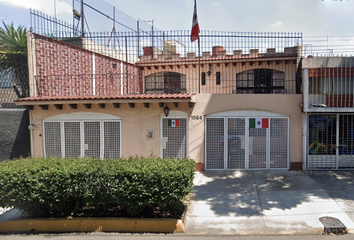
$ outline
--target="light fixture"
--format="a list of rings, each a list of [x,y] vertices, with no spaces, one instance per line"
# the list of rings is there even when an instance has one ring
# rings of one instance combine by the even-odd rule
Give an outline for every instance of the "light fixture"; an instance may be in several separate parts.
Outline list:
[[[34,124],[30,124],[28,127],[29,130],[34,130],[35,129],[35,125]]]
[[[207,73],[209,77],[211,74],[211,64],[209,64],[209,69]]]
[[[163,111],[166,117],[168,117],[168,116],[170,112],[170,110],[167,105],[163,108]]]

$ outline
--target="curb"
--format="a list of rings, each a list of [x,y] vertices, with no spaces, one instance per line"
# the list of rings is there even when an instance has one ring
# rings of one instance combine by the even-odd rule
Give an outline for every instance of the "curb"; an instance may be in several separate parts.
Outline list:
[[[182,220],[178,219],[155,219],[125,218],[75,218],[69,219],[61,218],[59,219],[22,219],[6,221],[0,224],[0,233],[11,233],[15,232],[28,233],[70,232],[140,232],[163,233],[184,233],[185,229]]]

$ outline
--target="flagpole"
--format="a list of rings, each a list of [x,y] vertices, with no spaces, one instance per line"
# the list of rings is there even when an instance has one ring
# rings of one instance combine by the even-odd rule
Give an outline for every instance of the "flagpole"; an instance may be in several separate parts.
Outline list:
[[[200,69],[201,67],[201,63],[200,44],[200,39],[199,35],[200,31],[197,14],[197,9],[196,0],[194,0],[194,8],[192,25],[191,36],[191,42],[193,42],[196,40],[198,40],[198,61],[199,65],[198,70],[199,71],[198,76],[198,93],[200,93],[201,77]]]
[[[201,77],[201,71],[200,73],[201,66],[201,62],[200,47],[200,35],[198,38],[198,50],[199,62],[198,66],[199,64],[199,71],[198,86],[198,93],[200,93]]]

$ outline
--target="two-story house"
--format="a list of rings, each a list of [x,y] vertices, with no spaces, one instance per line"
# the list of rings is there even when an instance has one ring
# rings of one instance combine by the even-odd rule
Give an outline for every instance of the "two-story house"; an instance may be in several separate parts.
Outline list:
[[[306,162],[307,169],[313,170],[330,169],[349,169],[354,167],[354,103],[353,99],[354,93],[354,57],[332,57],[334,56],[314,57],[310,56],[302,61],[303,74],[304,98],[303,106],[304,116],[304,133],[303,142],[305,143],[303,151]]]
[[[100,158],[117,158],[139,155],[146,156],[153,155],[165,158],[176,157],[180,158],[189,157],[195,160],[197,170],[262,169],[302,169],[304,162],[303,123],[301,62],[301,49],[299,45],[268,47],[264,47],[268,42],[261,43],[262,49],[252,48],[245,50],[240,50],[229,42],[216,40],[207,44],[199,55],[196,48],[186,49],[182,41],[161,39],[162,45],[152,47],[148,42],[144,46],[139,40],[138,52],[129,48],[110,50],[103,46],[98,50],[94,48],[95,44],[85,39],[67,39],[57,40],[32,33],[28,36],[31,97],[17,100],[17,104],[25,105],[30,110],[31,148],[32,155],[37,157],[48,156],[71,157],[90,156]],[[131,58],[135,54],[140,58]]]

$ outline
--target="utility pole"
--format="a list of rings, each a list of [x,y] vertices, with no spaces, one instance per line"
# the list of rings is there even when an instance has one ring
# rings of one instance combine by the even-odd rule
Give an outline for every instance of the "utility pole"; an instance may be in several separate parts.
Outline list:
[[[84,30],[84,4],[83,0],[81,0],[81,35],[83,39],[85,35]]]

